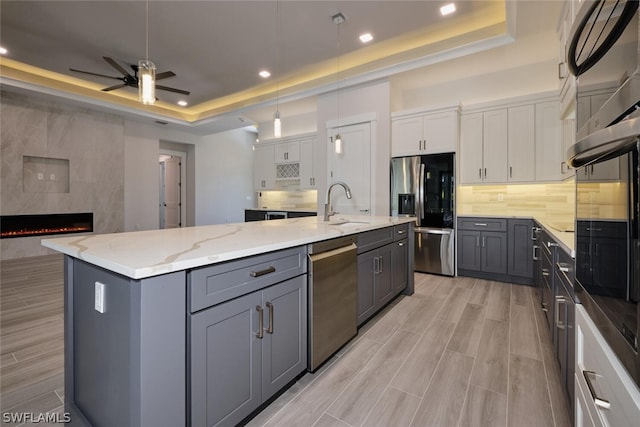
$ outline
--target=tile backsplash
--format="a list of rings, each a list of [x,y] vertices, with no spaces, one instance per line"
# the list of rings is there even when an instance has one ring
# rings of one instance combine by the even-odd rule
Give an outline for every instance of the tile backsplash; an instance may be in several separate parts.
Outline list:
[[[307,209],[311,211],[317,211],[317,190],[306,190],[304,191],[262,191],[257,194],[257,208],[262,208],[282,210],[291,209]]]
[[[573,222],[575,218],[575,181],[571,179],[560,183],[488,185],[462,186],[457,187],[457,215],[521,216],[526,217],[534,217],[544,221],[565,222]]]

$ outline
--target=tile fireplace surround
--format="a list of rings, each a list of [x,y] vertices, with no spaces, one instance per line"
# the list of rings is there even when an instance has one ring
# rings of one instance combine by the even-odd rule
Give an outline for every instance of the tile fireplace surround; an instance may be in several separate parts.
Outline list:
[[[0,131],[0,215],[47,214],[71,212],[93,212],[93,229],[97,234],[124,231],[124,121],[122,117],[61,104],[16,93],[1,91],[0,96],[0,118],[2,125]],[[64,169],[36,171],[36,186],[25,181],[25,158],[64,159],[68,164],[68,189],[56,190],[55,184],[41,185],[37,184],[51,179],[54,173],[57,180]],[[41,237],[4,238],[0,240],[0,259],[13,259],[47,254],[51,252],[40,245]],[[37,172],[42,172],[42,177],[38,176]],[[31,171],[26,175],[29,180]]]

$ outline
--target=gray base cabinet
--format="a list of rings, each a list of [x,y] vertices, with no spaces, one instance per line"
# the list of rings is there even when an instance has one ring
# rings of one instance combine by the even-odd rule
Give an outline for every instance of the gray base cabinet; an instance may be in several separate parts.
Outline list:
[[[407,266],[409,261],[408,242],[408,224],[391,228],[371,231],[358,236],[358,252],[357,317],[358,326],[361,325],[407,287],[409,282],[409,270]]]
[[[522,284],[532,285],[534,282],[532,229],[534,225],[533,220],[521,219],[491,218],[479,217],[459,217],[458,221],[457,240],[457,261],[458,275]]]
[[[306,369],[306,276],[301,276],[193,314],[190,319],[191,383],[191,426],[220,426],[237,424]]]

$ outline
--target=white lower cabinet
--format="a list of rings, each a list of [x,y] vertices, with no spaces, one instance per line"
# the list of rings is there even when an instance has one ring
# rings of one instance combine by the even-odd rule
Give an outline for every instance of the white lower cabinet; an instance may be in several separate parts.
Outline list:
[[[640,425],[640,389],[622,365],[581,304],[576,304],[576,347],[575,370],[576,392],[575,412],[576,426],[600,426],[631,427]]]

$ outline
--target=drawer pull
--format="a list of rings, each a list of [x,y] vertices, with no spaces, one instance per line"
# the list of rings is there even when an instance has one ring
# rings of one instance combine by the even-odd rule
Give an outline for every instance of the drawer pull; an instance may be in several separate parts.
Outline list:
[[[558,247],[559,245],[557,243],[553,242],[547,242],[547,244],[549,248],[554,247]]]
[[[398,230],[397,233],[401,235],[405,233],[405,231],[403,230]]]
[[[474,223],[475,227],[476,226],[486,227],[487,225],[487,223]]]
[[[404,245],[404,243],[403,242],[399,242],[398,245],[399,247],[403,247]]]
[[[583,375],[585,379],[590,393],[594,401],[595,405],[603,409],[610,409],[611,405],[609,401],[598,397],[591,381],[591,376],[595,377],[598,375],[592,371],[583,371]]]
[[[266,302],[266,305],[269,311],[269,317],[268,315],[269,321],[268,326],[266,332],[270,334],[273,334],[274,310],[273,304],[270,302]]]
[[[275,267],[271,266],[263,270],[257,271],[252,271],[248,274],[252,277],[258,277],[275,272],[276,271]]]
[[[260,339],[263,339],[263,309],[260,305],[256,306],[256,309],[258,313],[258,330],[256,333],[256,337]]]
[[[556,264],[559,270],[559,271],[567,273],[569,272],[569,267],[565,266],[567,265],[562,263],[558,263]]]

